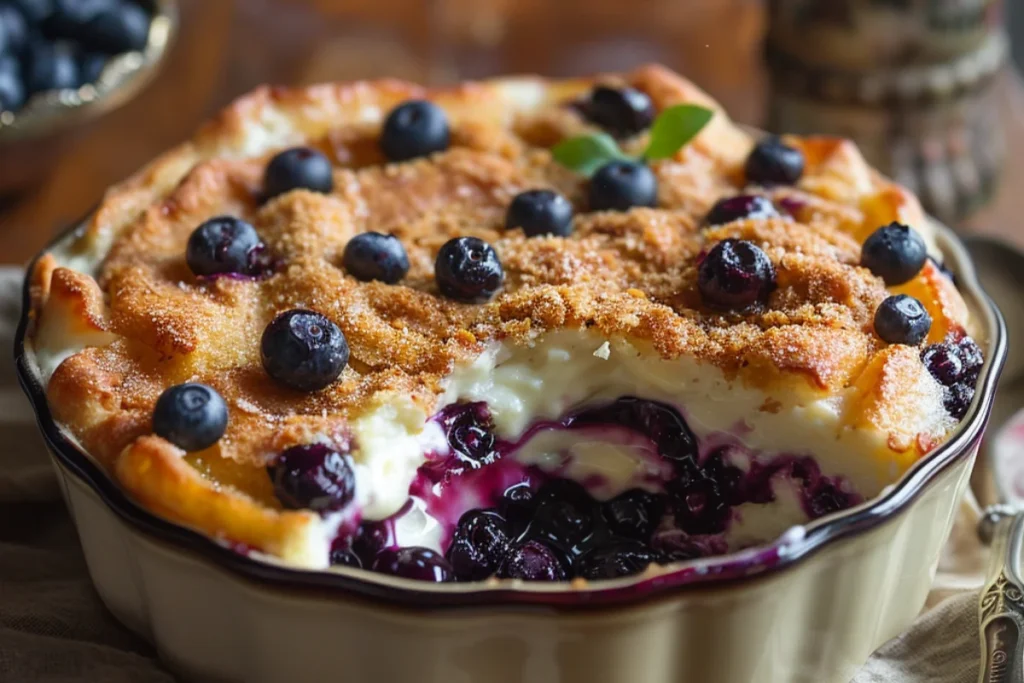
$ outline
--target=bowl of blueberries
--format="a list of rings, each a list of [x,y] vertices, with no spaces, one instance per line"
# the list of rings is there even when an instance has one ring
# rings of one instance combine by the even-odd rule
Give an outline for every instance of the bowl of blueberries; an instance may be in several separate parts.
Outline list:
[[[66,142],[88,122],[129,100],[157,73],[177,27],[177,6],[174,0],[0,0],[0,195],[13,195],[30,188],[50,169]]]

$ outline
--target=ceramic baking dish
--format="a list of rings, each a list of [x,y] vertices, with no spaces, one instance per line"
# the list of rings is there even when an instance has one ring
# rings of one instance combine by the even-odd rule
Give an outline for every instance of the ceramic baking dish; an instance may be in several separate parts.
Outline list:
[[[845,682],[874,649],[907,626],[922,606],[976,456],[1006,352],[1006,334],[1001,316],[981,289],[964,247],[949,229],[939,227],[937,240],[979,325],[987,359],[973,405],[954,435],[874,500],[790,530],[773,543],[734,554],[688,561],[664,576],[613,580],[583,589],[551,584],[513,588],[468,584],[428,585],[356,570],[316,572],[298,570],[240,554],[200,534],[161,519],[132,501],[51,417],[27,332],[30,322],[24,315],[16,335],[17,374],[34,408],[79,535],[95,587],[110,610],[130,628],[153,642],[167,665],[195,680],[260,682],[341,680],[362,683],[523,683],[620,681],[632,683],[836,683]],[[74,235],[70,231],[47,249],[58,249]]]

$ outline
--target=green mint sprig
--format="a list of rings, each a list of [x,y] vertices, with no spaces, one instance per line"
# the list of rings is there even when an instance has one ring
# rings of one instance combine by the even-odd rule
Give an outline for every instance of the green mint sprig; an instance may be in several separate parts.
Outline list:
[[[694,138],[714,117],[714,111],[696,105],[682,104],[667,109],[660,113],[651,127],[648,145],[640,157],[643,161],[669,158]],[[616,141],[606,133],[596,133],[575,137],[562,141],[551,150],[554,159],[563,166],[588,177],[605,164],[617,160],[636,160],[621,150]]]

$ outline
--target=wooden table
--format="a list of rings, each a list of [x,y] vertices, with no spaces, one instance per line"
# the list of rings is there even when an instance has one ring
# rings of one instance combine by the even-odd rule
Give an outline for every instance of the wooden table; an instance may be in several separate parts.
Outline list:
[[[0,260],[20,264],[39,251],[52,234],[84,214],[99,200],[105,187],[125,177],[161,151],[188,137],[200,122],[231,99],[262,81],[293,82],[387,74],[441,80],[509,71],[571,72],[576,66],[564,57],[566,44],[584,45],[598,30],[578,18],[583,15],[552,9],[566,5],[535,0],[434,0],[361,0],[338,4],[323,0],[181,0],[181,29],[164,68],[155,81],[134,100],[94,124],[68,147],[51,175],[40,187],[0,212]],[[721,100],[738,120],[758,124],[765,95],[759,45],[764,13],[758,0],[637,0],[659,5],[668,28],[651,39],[648,54],[682,70]],[[1009,162],[1001,190],[994,203],[971,221],[971,228],[994,233],[1024,246],[1024,229],[1016,227],[1017,215],[1024,206],[1024,195],[1014,189],[1024,185],[1024,88],[1012,75],[1004,79],[1002,105],[1009,136]],[[589,0],[587,22],[624,4],[616,0]],[[635,43],[621,46],[626,51],[639,49]]]

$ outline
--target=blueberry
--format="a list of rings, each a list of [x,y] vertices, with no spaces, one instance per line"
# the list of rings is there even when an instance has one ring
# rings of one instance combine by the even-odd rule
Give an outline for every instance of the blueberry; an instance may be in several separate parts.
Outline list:
[[[153,413],[153,427],[154,433],[182,449],[189,452],[201,451],[215,444],[224,435],[228,421],[228,410],[225,401],[214,389],[200,383],[186,383],[167,388],[157,400]]]
[[[464,581],[475,581],[485,579],[496,572],[508,549],[509,539],[504,519],[494,511],[482,510],[471,510],[463,515],[459,521],[446,555],[457,579]]]
[[[855,503],[850,496],[842,491],[834,484],[824,480],[810,493],[807,501],[808,515],[814,519],[846,509]]]
[[[318,151],[307,147],[296,147],[280,152],[272,158],[265,169],[264,178],[264,199],[267,200],[297,189],[302,189],[326,194],[333,190],[333,171],[331,163],[325,155]]]
[[[719,310],[743,311],[755,306],[766,304],[769,296],[776,286],[774,266],[764,251],[749,241],[729,238],[720,242],[711,249],[700,264],[698,271],[698,286],[705,304]]]
[[[907,226],[894,222],[877,230],[868,237],[862,248],[861,265],[867,268],[874,274],[882,278],[887,286],[893,286],[905,283],[915,277],[921,270],[927,258],[927,248],[924,241],[917,232]]]
[[[192,272],[198,276],[207,276],[219,274],[231,274],[253,275],[259,272],[258,256],[263,249],[263,244],[254,227],[245,221],[231,216],[219,216],[208,220],[195,229],[190,236],[186,248],[186,262]]]
[[[964,374],[964,361],[957,346],[948,342],[943,342],[926,346],[921,353],[922,362],[933,377],[941,384],[948,387],[961,380]]]
[[[609,162],[596,171],[590,181],[589,190],[589,202],[591,210],[598,211],[606,210],[625,211],[633,207],[653,207],[657,205],[658,185],[654,174],[648,166],[642,162],[621,160]]]
[[[29,28],[24,15],[14,5],[6,3],[0,3],[0,39],[0,54],[7,52],[14,54],[20,53],[29,44]]]
[[[443,109],[428,101],[412,100],[401,104],[391,111],[384,122],[379,142],[381,150],[386,158],[391,161],[404,161],[446,150],[450,144],[450,135],[448,119]]]
[[[579,508],[565,501],[551,500],[540,503],[526,534],[530,537],[539,538],[565,551],[569,551],[587,538],[593,528],[593,520],[587,510]]]
[[[951,416],[959,420],[965,416],[973,400],[975,393],[975,389],[969,385],[961,382],[948,387],[945,392],[944,399],[944,406]]]
[[[763,185],[792,185],[799,181],[804,172],[805,160],[802,152],[783,143],[778,138],[768,138],[760,142],[755,146],[746,160],[745,173],[748,182]]]
[[[137,5],[127,2],[123,2],[101,12],[91,19],[80,36],[80,42],[86,48],[113,55],[143,49],[147,46],[150,24],[150,18],[146,11]]]
[[[643,544],[635,541],[621,541],[598,547],[582,555],[576,562],[575,567],[578,575],[589,580],[611,579],[642,573],[656,558],[655,552]]]
[[[355,490],[355,474],[344,455],[322,443],[293,446],[285,450],[274,463],[267,468],[278,499],[286,509],[309,509],[319,512],[339,510],[345,507],[353,498]]]
[[[765,197],[757,195],[740,195],[732,197],[723,198],[714,205],[707,215],[705,221],[709,225],[722,225],[743,219],[757,219],[776,218],[780,216],[771,200]]]
[[[655,117],[655,110],[650,98],[644,93],[632,87],[615,88],[606,86],[596,86],[582,109],[586,118],[618,138],[629,137],[650,127]]]
[[[397,284],[407,273],[410,266],[406,252],[401,242],[397,237],[374,232],[367,232],[356,235],[347,243],[342,258],[343,266],[348,273],[360,281],[379,281],[389,284]]]
[[[0,57],[0,111],[17,111],[24,105],[26,93],[18,69],[17,61],[11,57]]]
[[[54,37],[75,40],[88,40],[89,24],[103,13],[118,10],[119,6],[118,0],[53,0],[53,9],[44,27],[47,35]]]
[[[500,513],[506,521],[513,535],[519,535],[528,525],[533,516],[536,506],[535,495],[528,482],[521,482],[510,487],[503,492],[499,505]]]
[[[659,532],[652,541],[652,545],[658,552],[658,561],[663,563],[678,562],[703,557],[709,554],[704,545],[692,539],[682,531],[674,529],[666,532]]]
[[[363,568],[362,560],[349,547],[332,547],[329,556],[329,563],[333,566],[344,566],[356,568]]]
[[[676,479],[668,483],[666,487],[670,497],[677,526],[688,534],[695,535],[717,534],[724,531],[728,520],[728,509],[722,495],[715,482],[700,472],[682,474]]]
[[[964,364],[964,373],[965,379],[972,387],[976,382],[981,370],[984,363],[984,357],[980,348],[972,338],[968,336],[964,336],[956,343]]]
[[[572,417],[571,426],[599,425],[616,424],[648,437],[655,443],[661,456],[677,465],[694,463],[698,453],[697,440],[677,409],[665,404],[633,397],[623,397],[606,406],[590,408]]]
[[[52,44],[44,42],[35,42],[30,46],[26,61],[25,80],[27,90],[33,94],[41,91],[76,88],[80,85],[78,64],[71,49],[65,44]]]
[[[97,53],[85,53],[80,60],[79,67],[82,83],[95,83],[99,81],[104,70],[110,59],[105,55]]]
[[[29,22],[38,24],[49,18],[52,14],[54,10],[54,5],[53,0],[11,0],[11,4],[15,6]]]
[[[713,483],[717,492],[728,505],[738,505],[745,502],[742,487],[744,472],[736,466],[728,464],[726,456],[730,447],[725,446],[720,448],[708,455],[706,459],[701,466],[701,471],[704,477]]]
[[[583,487],[569,479],[555,479],[542,486],[537,495],[538,504],[533,518],[526,533],[529,537],[540,538],[566,551],[580,544],[590,534],[594,527],[594,521],[592,513],[595,503]]]
[[[602,515],[609,528],[614,534],[641,541],[649,540],[661,517],[663,509],[661,498],[655,494],[639,489],[632,489],[603,504]]]
[[[452,567],[443,556],[430,549],[421,547],[398,548],[386,549],[379,553],[373,564],[372,569],[376,572],[409,579],[440,583],[454,580]]]
[[[363,521],[359,526],[351,542],[352,552],[357,556],[364,567],[370,567],[379,553],[385,549],[394,546],[395,542],[392,522],[385,520],[379,521]]]
[[[285,386],[302,391],[310,392],[319,390],[329,385],[338,378],[349,359],[349,348],[344,335],[334,323],[321,314],[309,310],[295,309],[278,315],[266,328],[261,338],[261,349],[262,363],[268,375]]]
[[[917,345],[927,337],[932,323],[931,317],[920,301],[908,295],[901,294],[887,297],[877,309],[874,318],[874,328],[877,335],[884,341],[891,344]]]
[[[521,192],[513,199],[507,211],[505,225],[506,229],[521,228],[527,237],[532,237],[550,234],[561,237],[567,237],[572,231],[573,208],[565,197],[551,190],[538,189]]]
[[[501,263],[494,249],[484,241],[474,237],[459,237],[448,241],[439,250],[435,264],[435,278],[442,294],[448,298],[467,303],[479,303],[488,300],[502,285],[504,274]]]
[[[473,468],[478,468],[494,461],[497,456],[494,447],[496,439],[491,429],[490,415],[484,404],[468,404],[466,409],[453,413],[453,417],[446,422],[446,434],[449,447],[457,459]]]
[[[527,581],[559,581],[567,579],[567,572],[563,563],[552,549],[537,540],[527,540],[512,546],[498,570],[498,577],[509,579],[519,579]]]

